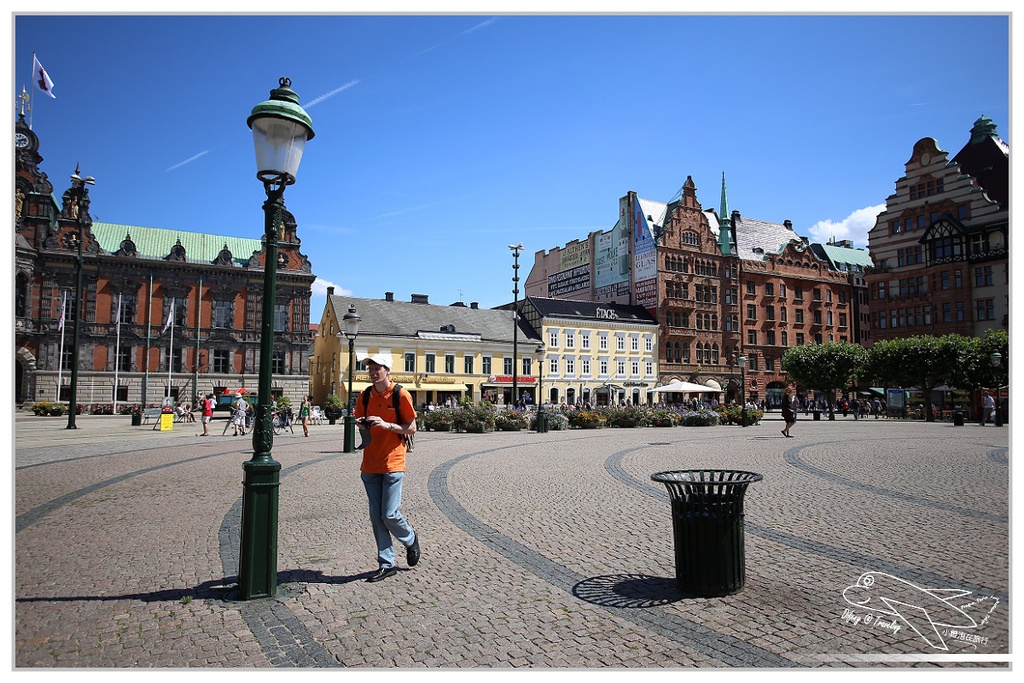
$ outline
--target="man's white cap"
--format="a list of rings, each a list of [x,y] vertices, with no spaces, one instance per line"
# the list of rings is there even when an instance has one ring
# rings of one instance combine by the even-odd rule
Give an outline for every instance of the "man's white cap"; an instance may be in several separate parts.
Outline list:
[[[370,362],[386,367],[390,371],[393,366],[393,359],[391,353],[380,352],[375,354],[368,354],[359,359],[359,364],[364,365]]]

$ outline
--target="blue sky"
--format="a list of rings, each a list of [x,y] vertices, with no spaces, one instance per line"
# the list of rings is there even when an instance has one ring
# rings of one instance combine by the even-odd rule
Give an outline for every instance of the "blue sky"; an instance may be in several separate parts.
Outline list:
[[[930,136],[952,155],[966,144],[975,119],[988,115],[1009,144],[1009,19],[1005,16],[514,15],[475,13],[425,16],[60,16],[15,15],[11,96],[29,84],[33,51],[54,81],[54,100],[36,91],[31,115],[46,173],[59,196],[76,166],[96,178],[91,207],[94,220],[256,238],[263,234],[262,200],[246,116],[284,76],[291,78],[317,133],[285,198],[316,276],[311,322],[319,322],[327,284],[358,297],[429,295],[431,303],[473,302],[489,308],[512,300],[512,257],[507,245],[522,242],[521,273],[524,281],[536,253],[613,226],[620,196],[633,189],[643,198],[667,203],[691,175],[704,208],[718,208],[722,173],[726,175],[730,207],[751,218],[780,223],[787,219],[812,240],[852,239],[859,247],[901,175],[916,140]]]

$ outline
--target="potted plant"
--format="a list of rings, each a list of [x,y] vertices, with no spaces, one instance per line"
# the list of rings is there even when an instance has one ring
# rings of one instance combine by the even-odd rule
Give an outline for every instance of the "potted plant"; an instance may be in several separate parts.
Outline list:
[[[681,417],[674,411],[666,409],[656,409],[652,412],[651,419],[651,425],[658,427],[669,427],[678,425]]]
[[[606,418],[601,414],[595,411],[581,410],[570,412],[567,416],[570,426],[582,429],[596,429],[604,426],[606,422]]]
[[[426,429],[436,431],[450,431],[453,427],[455,410],[447,408],[442,408],[425,412],[422,418],[422,426]]]
[[[530,423],[530,419],[527,414],[511,409],[506,409],[496,413],[494,417],[494,423],[496,428],[503,431],[520,431],[528,427]]]
[[[491,409],[481,406],[465,406],[454,413],[454,426],[457,431],[472,433],[481,433],[492,432],[495,427],[495,413]]]
[[[334,425],[337,419],[341,417],[343,413],[343,403],[338,395],[332,392],[324,399],[324,414],[328,419],[330,425]]]

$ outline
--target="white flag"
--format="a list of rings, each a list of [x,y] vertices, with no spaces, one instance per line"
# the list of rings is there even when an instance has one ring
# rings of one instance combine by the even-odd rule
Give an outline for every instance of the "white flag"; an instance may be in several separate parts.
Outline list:
[[[33,55],[33,79],[36,87],[42,91],[48,94],[51,98],[55,98],[53,91],[54,84],[46,71],[38,60],[34,53]]]
[[[64,292],[58,325],[58,330],[63,331],[64,327],[66,311],[67,292]]]
[[[172,298],[172,303],[169,311],[167,319],[161,333],[166,332],[172,325],[173,321],[175,304],[175,300]]]

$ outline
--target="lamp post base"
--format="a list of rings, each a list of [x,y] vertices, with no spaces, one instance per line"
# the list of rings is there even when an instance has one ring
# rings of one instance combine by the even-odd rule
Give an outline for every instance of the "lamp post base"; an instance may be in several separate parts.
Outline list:
[[[344,447],[343,452],[348,453],[352,453],[356,452],[355,445],[355,432],[354,417],[349,409],[349,414],[344,416],[344,428],[343,441]]]
[[[281,465],[270,457],[246,461],[243,465],[244,473],[240,555],[239,562],[239,599],[246,600],[275,596],[277,585],[277,553],[279,476]]]

